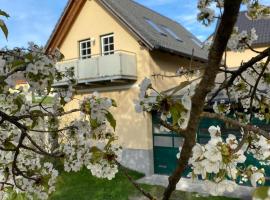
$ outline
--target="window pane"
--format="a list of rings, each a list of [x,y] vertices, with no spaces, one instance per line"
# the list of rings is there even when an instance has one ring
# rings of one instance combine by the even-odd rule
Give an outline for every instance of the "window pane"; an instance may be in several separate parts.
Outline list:
[[[184,139],[180,137],[174,137],[174,147],[179,148],[177,147],[183,146]]]
[[[91,53],[91,49],[87,49],[87,54],[90,55]]]
[[[82,50],[82,54],[83,56],[86,55],[86,50]]]
[[[80,44],[82,45],[82,49],[85,49],[86,48],[86,44],[87,43],[83,42]]]
[[[105,52],[109,51],[109,46],[104,46],[104,50]]]
[[[114,38],[112,37],[110,37],[109,40],[110,43],[113,43],[114,42]]]
[[[114,45],[112,43],[110,46],[110,50],[113,51],[114,51]]]
[[[109,40],[108,38],[104,38],[104,44],[108,44]]]
[[[91,45],[90,41],[88,42],[87,43],[87,44],[88,49]]]
[[[155,136],[154,139],[154,146],[167,147],[173,147],[172,142],[172,137],[165,137],[159,136]]]

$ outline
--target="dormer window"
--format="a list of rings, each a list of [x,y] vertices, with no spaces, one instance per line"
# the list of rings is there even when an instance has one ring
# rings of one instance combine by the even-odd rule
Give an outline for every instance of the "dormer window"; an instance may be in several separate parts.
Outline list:
[[[151,27],[162,35],[165,36],[167,36],[166,32],[161,29],[158,25],[151,20],[147,18],[144,18],[145,20]]]
[[[80,58],[83,59],[91,58],[91,40],[89,39],[85,40],[83,40],[79,42]]]
[[[170,28],[163,25],[162,28],[168,32],[172,37],[178,41],[183,42],[183,40],[171,29]]]
[[[112,34],[107,35],[101,36],[101,45],[102,55],[109,55],[114,54],[114,49],[115,51],[114,44],[114,35]]]

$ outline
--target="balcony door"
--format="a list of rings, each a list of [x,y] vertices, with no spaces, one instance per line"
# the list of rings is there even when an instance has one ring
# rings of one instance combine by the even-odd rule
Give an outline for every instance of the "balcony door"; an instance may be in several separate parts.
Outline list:
[[[114,54],[114,34],[110,34],[102,36],[101,37],[101,48],[102,54],[103,56],[108,55]]]

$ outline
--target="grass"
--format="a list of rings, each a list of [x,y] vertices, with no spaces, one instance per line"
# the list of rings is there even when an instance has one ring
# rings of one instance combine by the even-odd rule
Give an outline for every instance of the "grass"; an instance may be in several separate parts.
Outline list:
[[[270,188],[268,187],[260,187],[256,189],[254,193],[254,198],[262,199],[266,199],[268,196],[268,191]]]
[[[51,197],[50,200],[128,200],[129,197],[140,196],[141,195],[133,186],[127,179],[121,171],[117,174],[116,178],[111,181],[104,180],[98,179],[92,176],[88,170],[85,169],[80,172],[76,173],[62,173],[58,181],[56,191]],[[194,193],[189,193],[180,191],[176,191],[172,196],[172,200],[180,200],[178,199],[187,200],[232,200],[232,198],[218,197],[201,197]],[[142,185],[143,188],[148,191],[159,198],[162,194],[165,188],[158,186]],[[138,179],[144,176],[143,175],[133,171],[128,172],[134,179]]]
[[[102,180],[94,177],[90,174],[89,170],[84,169],[80,172],[76,173],[62,173],[59,179],[57,184],[56,191],[49,200],[127,200],[130,194],[135,194],[133,186],[127,181],[122,172],[118,173],[115,179],[111,181],[106,180]],[[143,177],[143,175],[135,172],[131,172],[131,176],[136,179]]]
[[[48,96],[43,100],[43,105],[48,105],[52,104],[54,99],[52,98],[54,97]],[[37,96],[35,97],[34,95],[32,98],[33,103],[40,103],[43,98],[41,95],[41,97]]]

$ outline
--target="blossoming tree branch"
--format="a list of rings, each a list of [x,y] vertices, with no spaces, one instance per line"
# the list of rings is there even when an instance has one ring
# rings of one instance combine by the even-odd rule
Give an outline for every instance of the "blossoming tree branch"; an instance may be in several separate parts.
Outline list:
[[[258,37],[255,30],[239,32],[238,28],[234,27],[241,6],[247,7],[249,17],[254,20],[270,16],[270,9],[266,6],[260,5],[259,1],[199,0],[198,5],[199,11],[198,20],[208,27],[217,17],[219,21],[219,25],[211,43],[208,44],[209,51],[208,62],[205,68],[194,75],[194,70],[190,71],[182,68],[178,70],[177,75],[188,77],[187,81],[167,93],[157,92],[152,86],[150,79],[145,79],[141,85],[141,92],[136,107],[139,112],[146,111],[157,111],[161,113],[160,122],[162,128],[177,133],[185,139],[178,155],[178,166],[169,178],[169,184],[164,193],[163,200],[168,200],[188,165],[190,165],[192,170],[190,176],[194,179],[200,178],[204,180],[206,188],[212,195],[220,195],[226,191],[233,192],[237,181],[244,182],[250,181],[253,187],[264,183],[264,169],[253,166],[244,167],[240,165],[246,161],[246,153],[252,154],[261,164],[266,166],[270,164],[270,134],[266,131],[252,125],[251,120],[255,117],[269,122],[269,97],[270,47],[260,53],[253,49],[252,44]],[[196,144],[197,128],[202,117],[221,120],[239,129],[242,133],[240,138],[232,132],[227,139],[223,140],[221,128],[215,125],[209,127],[210,140],[206,145]],[[227,50],[241,52],[248,48],[259,54],[243,64],[235,70],[226,65]],[[210,104],[213,108],[213,113],[205,112],[204,108]],[[217,101],[219,93],[225,95],[227,100]],[[181,100],[174,98],[174,94],[181,95]],[[229,113],[233,113],[233,117],[228,117]]]
[[[270,8],[261,4],[255,0],[199,0],[198,7],[200,11],[197,19],[205,25],[209,25],[218,17],[220,22],[211,44],[208,45],[209,53],[207,66],[195,74],[187,69],[180,69],[175,76],[188,77],[187,81],[183,82],[170,93],[159,92],[153,88],[150,79],[145,79],[140,86],[140,93],[135,108],[139,112],[148,112],[157,111],[161,113],[160,122],[161,127],[169,131],[175,132],[184,138],[184,143],[178,154],[178,165],[169,179],[169,184],[164,193],[163,197],[154,197],[145,191],[126,173],[127,177],[139,191],[149,199],[169,199],[187,166],[192,166],[191,178],[202,178],[211,192],[215,195],[234,190],[237,180],[248,181],[255,187],[264,182],[264,170],[251,166],[243,167],[239,165],[245,162],[247,153],[251,154],[264,165],[270,165],[270,136],[268,132],[252,125],[251,120],[256,117],[262,120],[270,120],[269,108],[270,104],[269,94],[270,74],[270,48],[260,52],[252,49],[252,43],[257,39],[256,30],[239,32],[235,25],[241,5],[247,6],[249,18],[256,19],[270,16]],[[79,108],[68,111],[64,109],[66,104],[72,100],[76,92],[72,86],[77,83],[73,79],[74,73],[72,68],[63,73],[56,69],[55,64],[62,59],[61,53],[57,51],[47,54],[42,48],[30,43],[28,48],[2,49],[0,55],[0,152],[1,159],[0,168],[0,197],[7,198],[10,191],[25,194],[28,198],[47,199],[54,190],[58,172],[54,165],[54,160],[59,160],[63,162],[64,170],[68,172],[81,170],[84,166],[88,168],[94,176],[111,180],[117,172],[121,161],[121,148],[117,143],[117,138],[114,132],[116,122],[110,111],[111,107],[116,107],[116,102],[108,98],[102,98],[96,93],[87,97],[79,102]],[[218,119],[239,128],[242,134],[240,138],[232,133],[224,140],[222,136],[222,130],[217,126],[209,126],[210,141],[206,145],[196,144],[197,128],[201,117]],[[259,54],[235,69],[231,69],[226,63],[226,50],[241,51],[248,48]],[[61,124],[61,119],[73,113],[79,113],[80,117],[74,120],[68,125]],[[53,87],[54,80],[69,80],[69,87],[58,89]],[[218,101],[214,100],[221,92],[227,96],[228,101]],[[6,37],[8,33],[4,20],[0,19],[0,26]],[[209,105],[213,107],[214,112],[205,112],[204,107]],[[41,101],[33,101],[29,96],[42,96]],[[7,18],[8,14],[0,10],[0,16]],[[27,82],[28,87],[19,86],[21,81]],[[48,97],[54,98],[50,104],[45,103]],[[174,97],[176,93],[181,96],[181,100]],[[227,117],[232,112],[234,117]]]

